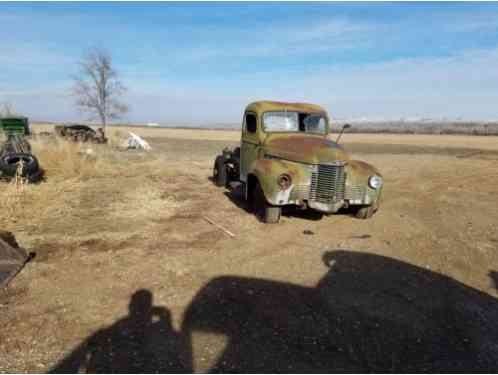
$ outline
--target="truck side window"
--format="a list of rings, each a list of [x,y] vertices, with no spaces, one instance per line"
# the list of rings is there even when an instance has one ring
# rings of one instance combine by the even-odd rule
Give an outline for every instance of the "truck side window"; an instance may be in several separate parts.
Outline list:
[[[251,133],[252,133],[256,132],[257,128],[257,119],[255,115],[250,113],[248,113],[245,118],[246,126],[247,131]]]

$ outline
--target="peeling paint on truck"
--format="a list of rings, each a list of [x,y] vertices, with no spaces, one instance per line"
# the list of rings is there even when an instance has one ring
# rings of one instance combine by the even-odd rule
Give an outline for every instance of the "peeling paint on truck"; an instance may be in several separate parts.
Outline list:
[[[329,119],[326,111],[318,105],[303,103],[290,103],[266,101],[258,101],[248,105],[245,110],[242,124],[241,147],[236,150],[238,167],[236,175],[228,173],[231,177],[243,183],[245,187],[245,197],[250,198],[252,190],[259,184],[268,204],[274,206],[293,205],[310,208],[326,213],[334,213],[345,207],[371,208],[365,215],[369,217],[378,209],[382,190],[382,175],[375,167],[363,161],[353,160],[342,146],[329,139],[330,129]],[[290,131],[269,131],[265,126],[264,114],[273,112],[272,116],[286,116],[289,112],[294,115],[293,119],[310,117],[323,119],[324,128],[321,133],[308,131],[301,123]],[[290,179],[289,186],[279,186],[279,179],[285,174],[284,182]]]

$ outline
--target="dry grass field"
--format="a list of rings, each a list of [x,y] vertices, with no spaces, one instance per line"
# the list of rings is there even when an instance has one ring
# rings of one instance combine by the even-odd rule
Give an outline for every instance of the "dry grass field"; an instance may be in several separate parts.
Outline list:
[[[86,154],[87,147],[50,139],[34,140],[33,149],[46,173],[46,180],[40,184],[17,187],[11,184],[0,184],[0,228],[14,232],[20,244],[37,255],[0,295],[0,372],[161,372],[176,371],[268,372],[465,371],[491,370],[498,360],[498,137],[345,134],[342,141],[354,157],[375,164],[386,178],[381,210],[371,220],[359,220],[344,214],[319,218],[309,213],[286,213],[279,225],[266,225],[258,222],[235,193],[214,186],[210,179],[214,157],[223,147],[236,144],[241,134],[236,131],[132,128],[152,145],[152,152],[123,151],[116,148],[128,129],[111,127],[112,145],[92,145],[93,154]],[[234,239],[205,220],[206,216],[235,234]],[[49,129],[49,125],[35,127],[36,132]]]

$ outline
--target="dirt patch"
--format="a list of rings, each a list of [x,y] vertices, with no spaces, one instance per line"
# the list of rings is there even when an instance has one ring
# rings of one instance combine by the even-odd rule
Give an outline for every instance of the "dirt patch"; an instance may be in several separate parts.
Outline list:
[[[370,220],[358,220],[346,214],[317,217],[309,213],[286,212],[278,226],[259,223],[236,195],[209,182],[214,157],[224,146],[236,144],[233,135],[222,139],[218,133],[205,139],[148,138],[154,151],[147,153],[101,150],[99,163],[62,179],[54,166],[50,179],[19,194],[10,219],[1,220],[2,229],[15,231],[20,244],[38,255],[14,281],[7,294],[0,297],[0,372],[40,372],[79,368],[83,354],[91,368],[154,371],[178,370],[259,372],[368,371],[386,372],[486,370],[497,361],[494,352],[497,290],[496,285],[498,210],[495,179],[498,173],[494,150],[490,147],[465,146],[465,140],[440,138],[440,144],[415,143],[413,138],[377,139],[344,143],[354,156],[374,164],[383,173],[386,185],[380,211]],[[111,360],[106,342],[116,343],[124,356],[137,362]],[[203,219],[204,215],[236,234],[233,239]],[[148,294],[152,299],[133,310],[135,296]],[[107,354],[94,357],[93,344]],[[336,254],[324,264],[324,254]]]
[[[65,258],[73,256],[77,256],[77,252],[81,252],[87,255],[100,252],[115,251],[128,248],[134,245],[139,238],[133,237],[125,240],[107,240],[100,238],[92,238],[85,240],[70,242],[55,242],[57,241],[35,243],[33,246],[37,251],[36,262],[56,261],[60,256]]]
[[[15,300],[20,298],[27,293],[28,293],[28,288],[24,287],[10,287],[8,288],[0,289],[0,312],[5,311],[9,307],[7,306],[15,301]]]
[[[498,149],[482,149],[476,148],[471,144],[466,147],[457,146],[445,147],[439,145],[405,144],[360,143],[356,143],[351,140],[346,140],[343,145],[348,152],[362,154],[418,155],[425,154],[445,156],[451,156],[461,158],[488,159],[498,159]],[[218,153],[225,147],[236,147],[238,142],[229,141],[213,140],[181,139],[160,138],[151,141],[155,146],[156,150],[159,149],[167,155],[175,155],[176,160],[199,160],[200,157],[212,157]],[[195,157],[187,150],[196,149]]]
[[[349,152],[365,154],[383,154],[400,155],[404,154],[411,155],[429,154],[431,155],[452,156],[466,159],[470,158],[477,159],[498,159],[498,150],[484,150],[471,148],[455,147],[424,146],[420,145],[381,144],[380,144],[347,143],[346,148]]]

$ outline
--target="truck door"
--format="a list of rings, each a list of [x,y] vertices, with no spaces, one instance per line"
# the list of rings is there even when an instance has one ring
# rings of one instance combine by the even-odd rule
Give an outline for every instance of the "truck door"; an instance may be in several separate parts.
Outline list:
[[[247,183],[247,176],[250,166],[257,157],[260,144],[257,134],[258,134],[258,119],[256,114],[252,112],[246,112],[244,115],[242,130],[240,164],[240,180]]]

